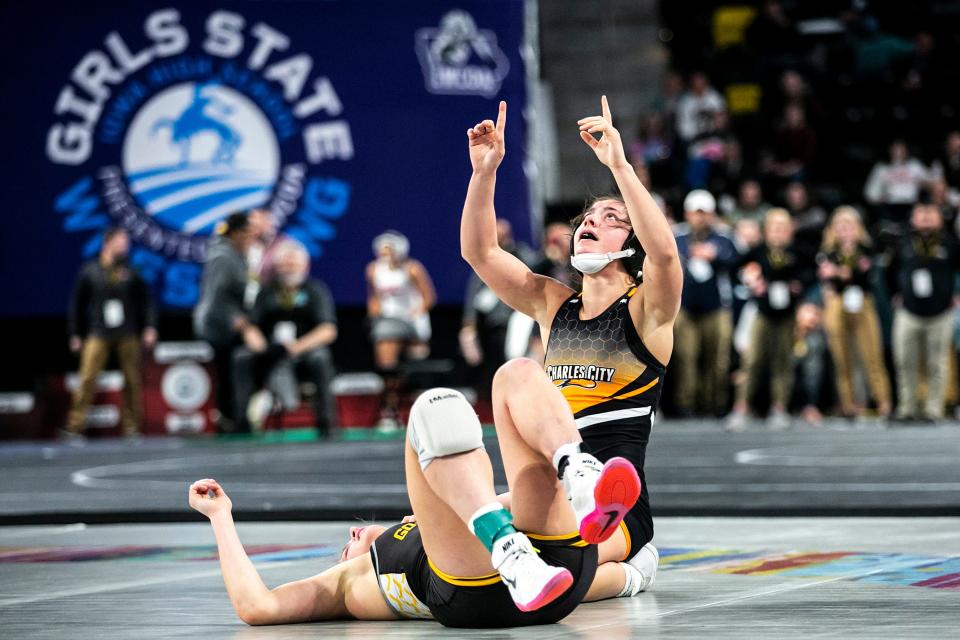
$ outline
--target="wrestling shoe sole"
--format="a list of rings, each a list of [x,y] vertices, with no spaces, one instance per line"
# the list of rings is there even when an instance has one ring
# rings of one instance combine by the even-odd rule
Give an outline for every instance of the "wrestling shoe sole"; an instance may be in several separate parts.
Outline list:
[[[581,538],[590,544],[598,544],[610,538],[628,512],[640,497],[642,484],[634,466],[627,460],[621,457],[614,457],[607,461],[602,470],[594,489],[595,509],[581,520],[579,530]]]

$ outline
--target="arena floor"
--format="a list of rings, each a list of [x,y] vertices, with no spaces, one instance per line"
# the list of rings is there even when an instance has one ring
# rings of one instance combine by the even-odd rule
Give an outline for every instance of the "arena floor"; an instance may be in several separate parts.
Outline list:
[[[348,430],[332,443],[296,439],[307,434],[271,434],[243,440],[150,438],[137,445],[120,440],[92,440],[83,448],[46,443],[0,444],[0,525],[167,521],[190,521],[184,490],[191,480],[214,476],[232,496],[239,519],[308,520],[390,519],[408,513],[402,463],[403,435],[378,436],[369,430]],[[774,515],[960,516],[960,426],[880,428],[877,424],[837,422],[822,428],[770,432],[760,422],[744,433],[725,433],[716,422],[667,422],[656,424],[645,467],[655,516]],[[498,451],[494,439],[486,440],[500,479]]]
[[[560,624],[547,627],[467,632],[421,621],[386,623],[342,622],[250,629],[236,618],[224,591],[209,526],[202,524],[0,527],[0,636],[5,638],[216,639],[473,637],[480,638],[603,638],[609,640],[636,638],[955,638],[960,592],[960,518],[837,519],[661,518],[657,524],[657,540],[662,552],[661,570],[654,591],[633,598],[585,604]],[[334,523],[242,523],[238,529],[269,586],[319,572],[335,561],[349,522]]]
[[[882,428],[876,425],[837,423],[821,428],[772,433],[759,423],[746,433],[725,434],[717,424],[667,422],[656,425],[647,467],[663,564],[655,590],[635,598],[583,605],[561,624],[543,628],[468,633],[479,638],[750,638],[755,637],[954,638],[960,604],[960,426]],[[224,591],[209,526],[186,506],[186,484],[204,475],[218,478],[232,496],[243,539],[269,586],[318,572],[332,563],[356,517],[389,521],[407,510],[400,460],[401,436],[375,437],[366,432],[344,432],[336,442],[312,442],[295,433],[242,440],[150,439],[138,444],[114,440],[92,441],[83,449],[41,442],[0,445],[0,638],[145,638],[464,637],[467,633],[424,622],[316,624],[268,628],[247,628],[234,615]]]

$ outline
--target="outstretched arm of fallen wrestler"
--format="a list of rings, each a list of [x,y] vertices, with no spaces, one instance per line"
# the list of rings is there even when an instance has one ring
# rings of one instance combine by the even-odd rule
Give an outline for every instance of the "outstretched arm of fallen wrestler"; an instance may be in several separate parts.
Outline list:
[[[281,585],[272,590],[267,588],[240,541],[231,513],[232,505],[229,498],[216,481],[208,479],[195,482],[190,488],[189,500],[191,506],[209,518],[215,535],[225,585],[232,604],[239,617],[249,625],[267,625],[347,618],[374,620],[387,620],[395,618],[379,591],[371,559],[366,554],[337,565],[313,577]]]

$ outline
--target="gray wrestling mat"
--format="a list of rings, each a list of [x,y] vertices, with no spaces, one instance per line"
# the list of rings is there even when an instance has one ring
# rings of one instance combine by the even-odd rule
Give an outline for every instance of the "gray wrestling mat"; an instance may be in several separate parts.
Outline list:
[[[0,637],[14,639],[135,639],[272,640],[300,638],[424,638],[532,639],[729,638],[845,638],[956,638],[960,595],[960,518],[736,519],[661,518],[657,522],[656,542],[662,553],[661,569],[654,590],[636,597],[583,605],[560,624],[507,630],[471,631],[444,628],[434,622],[408,621],[387,623],[341,622],[250,628],[233,614],[221,579],[210,529],[205,523],[99,526],[0,527]],[[346,537],[348,522],[332,523],[240,523],[239,532],[268,586],[314,574],[333,564]],[[130,502],[150,497],[132,488],[122,493]]]
[[[299,520],[394,519],[408,511],[402,468],[402,434],[380,439],[368,431],[343,434],[364,440],[274,442],[275,436],[247,440],[156,438],[136,444],[118,440],[92,440],[83,448],[48,443],[0,444],[0,524],[195,521],[187,506],[186,489],[190,481],[204,477],[218,478],[233,498],[238,520]],[[647,458],[647,479],[655,516],[686,515],[804,515],[960,515],[960,426],[882,428],[876,425],[839,422],[818,429],[800,428],[774,433],[758,423],[744,433],[725,433],[717,422],[686,423],[671,421],[656,424]],[[495,439],[487,442],[502,483]]]

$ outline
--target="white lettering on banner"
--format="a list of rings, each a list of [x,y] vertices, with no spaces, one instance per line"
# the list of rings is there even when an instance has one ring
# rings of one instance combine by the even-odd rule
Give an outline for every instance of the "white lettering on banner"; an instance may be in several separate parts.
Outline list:
[[[345,121],[334,121],[326,123],[306,126],[303,133],[308,161],[315,164],[327,159],[349,159],[353,157],[354,151],[349,126]]]
[[[278,51],[287,49],[289,46],[289,39],[283,34],[263,23],[257,23],[253,28],[252,33],[257,40],[257,44],[248,61],[248,66],[250,69],[257,70],[261,69],[272,51],[276,50]]]
[[[208,17],[207,26],[208,36],[203,45],[204,50],[212,55],[225,58],[231,58],[236,56],[242,51],[243,43],[242,29],[245,22],[241,15],[225,11],[216,11]]]
[[[328,78],[323,77],[316,80],[314,87],[315,90],[313,94],[302,100],[294,106],[294,113],[297,117],[302,119],[308,117],[321,110],[331,117],[337,116],[342,112],[343,108],[341,103],[333,87]]]
[[[284,96],[289,101],[296,99],[300,95],[307,80],[313,65],[311,58],[304,53],[271,65],[264,70],[264,77],[279,82],[284,88]]]
[[[106,35],[103,48],[86,52],[71,72],[70,83],[61,88],[53,111],[60,119],[52,124],[47,135],[46,154],[56,164],[78,165],[88,160],[93,151],[94,135],[105,104],[116,90],[133,74],[156,61],[186,52],[191,40],[189,32],[181,23],[180,13],[174,9],[164,9],[150,13],[144,21],[144,32],[150,44],[138,49],[130,46],[120,33],[113,31]],[[290,48],[290,37],[265,23],[259,21],[246,31],[247,20],[236,12],[217,10],[210,14],[204,24],[205,33],[200,45],[204,53],[223,59],[236,59],[248,51],[245,67],[251,70],[261,71],[265,79],[275,82],[282,88],[283,100],[292,107],[293,116],[301,121],[314,116],[333,118],[340,115],[344,108],[328,77],[318,77],[309,83],[315,60],[302,51],[273,62],[271,57]],[[308,161],[313,164],[332,159],[349,159],[353,157],[353,143],[350,129],[345,121],[309,123],[302,127]],[[159,74],[171,71],[155,69]]]
[[[145,31],[148,37],[154,41],[154,53],[157,58],[173,56],[185,51],[189,43],[189,36],[187,31],[179,22],[179,12],[174,9],[166,9],[152,13],[145,21]]]
[[[117,32],[112,32],[106,37],[105,44],[113,56],[118,62],[126,74],[130,74],[145,66],[152,61],[154,53],[148,49],[141,51],[135,55],[131,54],[125,43]]]

